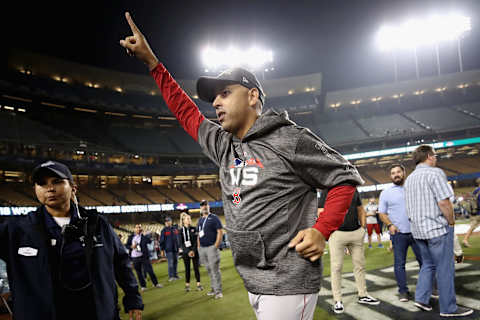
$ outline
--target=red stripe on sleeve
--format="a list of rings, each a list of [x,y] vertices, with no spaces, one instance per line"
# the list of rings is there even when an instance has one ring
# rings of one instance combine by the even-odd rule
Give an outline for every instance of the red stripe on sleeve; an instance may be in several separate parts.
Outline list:
[[[163,65],[160,62],[154,69],[150,71],[151,74],[158,86],[167,105],[187,133],[195,139],[195,141],[198,141],[198,128],[205,118],[201,113],[196,105],[173,78]]]
[[[328,240],[331,234],[341,226],[351,204],[352,199],[356,189],[354,186],[338,186],[329,190],[324,206],[324,210],[317,220],[315,225],[313,227],[322,233],[326,240]]]

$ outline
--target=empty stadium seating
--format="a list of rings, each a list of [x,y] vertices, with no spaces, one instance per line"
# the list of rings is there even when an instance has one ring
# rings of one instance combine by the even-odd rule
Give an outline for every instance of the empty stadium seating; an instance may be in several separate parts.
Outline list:
[[[450,108],[433,108],[435,109],[430,109],[407,112],[404,114],[409,117],[423,123],[431,128],[435,130],[440,131],[451,129],[461,128],[476,127],[480,125],[480,120],[461,113],[454,109]]]

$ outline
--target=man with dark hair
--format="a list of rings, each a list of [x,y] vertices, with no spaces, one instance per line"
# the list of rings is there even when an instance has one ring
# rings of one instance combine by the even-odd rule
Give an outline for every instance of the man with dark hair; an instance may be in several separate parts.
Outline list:
[[[394,271],[398,286],[399,298],[401,302],[407,302],[411,298],[407,284],[406,272],[405,267],[408,248],[411,247],[420,266],[422,265],[422,261],[420,251],[412,235],[410,224],[406,211],[405,202],[405,195],[404,184],[406,176],[406,172],[404,166],[400,164],[395,164],[389,167],[390,178],[394,185],[391,187],[382,191],[380,195],[379,206],[379,212],[380,218],[387,226],[393,246],[394,258]]]
[[[162,230],[160,236],[160,246],[162,254],[166,256],[168,265],[168,270],[169,282],[174,281],[180,279],[178,275],[177,269],[178,263],[178,255],[180,246],[179,231],[177,227],[172,225],[172,221],[171,217],[165,217],[165,226]]]
[[[466,247],[470,247],[469,239],[472,234],[476,228],[480,226],[480,178],[476,178],[475,182],[477,186],[473,191],[472,194],[474,196],[476,204],[476,210],[471,213],[470,218],[471,222],[470,227],[465,236],[462,243]]]
[[[150,48],[145,38],[127,12],[126,17],[133,35],[121,40],[120,44],[130,53],[146,64],[162,93],[164,100],[184,128],[201,146],[204,152],[220,169],[219,173],[228,235],[236,268],[244,282],[257,318],[264,320],[301,319],[312,319],[321,283],[321,260],[327,238],[342,224],[357,185],[364,183],[356,168],[309,130],[298,126],[288,119],[287,113],[279,114],[271,109],[262,115],[262,109],[266,96],[257,78],[250,72],[242,68],[228,69],[215,78],[201,77],[197,82],[197,93],[201,100],[211,103],[216,112],[220,125],[206,119],[200,112],[198,108],[158,60]],[[316,187],[329,189],[324,212],[316,221]]]
[[[125,292],[123,302],[126,312],[135,313],[136,319],[140,319],[143,306],[137,283],[131,269],[131,262],[124,247],[106,219],[95,211],[85,209],[78,205],[76,197],[77,187],[67,166],[55,161],[48,161],[37,166],[33,172],[34,192],[41,205],[35,212],[0,225],[0,258],[7,262],[8,276],[14,302],[13,314],[15,319],[25,320],[30,319],[98,319],[119,319],[116,281]]]
[[[439,294],[440,316],[446,317],[465,316],[472,314],[474,310],[457,306],[454,282],[455,273],[453,253],[454,231],[455,222],[452,203],[449,198],[453,196],[453,190],[448,184],[445,173],[440,169],[436,167],[437,157],[433,148],[428,145],[421,145],[413,153],[413,159],[417,165],[415,169],[406,180],[405,185],[406,210],[411,224],[411,231],[419,248],[422,259],[422,264],[417,283],[415,295],[415,306],[425,311],[432,311],[429,301],[431,296],[434,276],[436,277]]]
[[[134,268],[141,286],[141,290],[144,291],[146,288],[146,274],[149,275],[152,282],[155,287],[159,288],[163,287],[158,281],[151,264],[149,251],[147,245],[152,242],[151,237],[143,234],[143,229],[141,224],[137,224],[135,227],[134,234],[129,235],[126,243],[126,247],[130,254],[131,260],[132,258]]]

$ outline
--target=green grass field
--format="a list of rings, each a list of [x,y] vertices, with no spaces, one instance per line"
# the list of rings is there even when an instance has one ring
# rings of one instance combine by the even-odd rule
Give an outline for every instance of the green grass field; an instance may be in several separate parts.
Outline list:
[[[219,301],[205,295],[209,288],[209,279],[205,269],[201,266],[201,277],[205,290],[201,292],[193,290],[187,293],[184,290],[184,270],[183,261],[179,259],[178,271],[182,279],[172,282],[168,282],[167,263],[158,263],[153,266],[159,280],[165,288],[152,288],[152,283],[148,282],[147,289],[143,294],[145,307],[143,319],[148,320],[155,320],[160,319],[164,320],[211,319],[231,320],[256,319],[249,303],[246,290],[234,267],[230,250],[223,250],[221,254],[221,267],[224,298]],[[365,248],[366,264],[366,271],[393,266],[393,253],[388,252],[386,248],[378,248],[374,245],[372,249]],[[464,248],[464,256],[480,256],[480,235],[469,238],[473,248]],[[314,319],[336,319],[327,311],[317,308]],[[329,276],[330,272],[329,254],[323,256],[324,266],[324,277]],[[343,272],[352,272],[353,268],[350,256],[345,256]],[[408,260],[415,259],[410,248],[408,255]],[[195,280],[192,273],[192,288],[195,288]],[[122,319],[128,319],[128,315],[121,313]],[[120,301],[123,293],[119,289]],[[385,247],[389,245],[384,242]],[[460,236],[460,241],[464,238]]]

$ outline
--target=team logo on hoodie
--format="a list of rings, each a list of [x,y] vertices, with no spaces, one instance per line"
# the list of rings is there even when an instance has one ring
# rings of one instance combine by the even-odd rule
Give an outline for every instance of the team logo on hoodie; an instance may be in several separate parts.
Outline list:
[[[265,168],[264,167],[261,161],[257,158],[252,158],[245,160],[235,158],[232,165],[230,166],[229,170],[231,181],[231,185],[236,186],[252,186],[257,184],[258,180],[258,175],[261,169]]]
[[[232,201],[235,205],[239,205],[242,200],[240,196],[241,186],[252,186],[257,184],[258,180],[258,175],[260,171],[264,166],[260,159],[256,158],[250,158],[246,160],[235,158],[229,168],[230,178],[231,185],[235,187],[232,194]]]
[[[235,188],[232,195],[233,197],[232,202],[236,205],[240,204],[241,200],[240,194],[241,190],[240,188]]]

